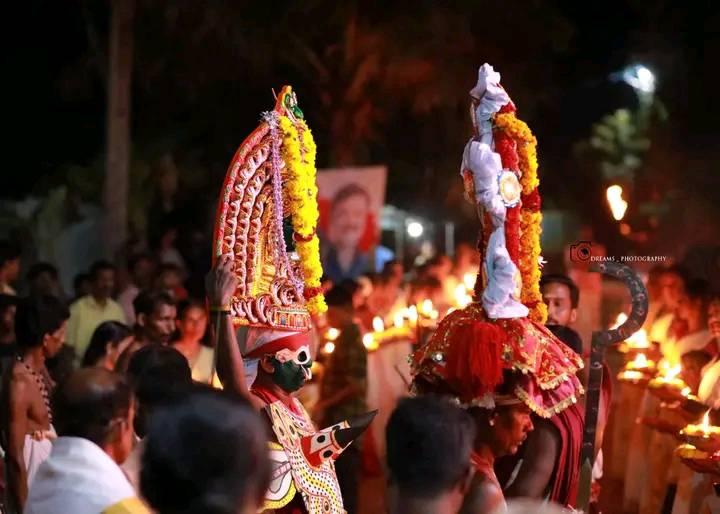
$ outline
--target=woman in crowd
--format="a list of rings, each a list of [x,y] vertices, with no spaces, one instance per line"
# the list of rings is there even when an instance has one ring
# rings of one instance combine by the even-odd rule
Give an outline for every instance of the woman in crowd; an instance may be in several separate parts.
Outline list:
[[[85,353],[82,362],[82,367],[100,367],[108,370],[113,371],[119,358],[128,346],[132,343],[134,339],[132,330],[125,324],[115,321],[107,321],[102,323],[95,329]]]
[[[174,348],[185,356],[191,368],[193,381],[209,384],[213,376],[214,368],[214,350],[203,343],[207,327],[207,314],[203,305],[195,301],[183,302],[179,307],[177,325],[179,337],[173,344]]]

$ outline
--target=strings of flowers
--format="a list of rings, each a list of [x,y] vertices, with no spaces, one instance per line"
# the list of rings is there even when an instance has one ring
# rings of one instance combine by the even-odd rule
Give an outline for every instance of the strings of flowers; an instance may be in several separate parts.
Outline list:
[[[530,309],[530,319],[543,324],[547,316],[547,308],[542,299],[539,287],[539,282],[541,273],[539,263],[541,250],[540,241],[542,215],[540,210],[541,202],[538,187],[539,186],[537,152],[537,141],[527,124],[517,118],[513,109],[509,109],[496,115],[494,121],[496,133],[496,145],[505,168],[506,158],[500,150],[507,153],[508,162],[517,163],[517,168],[509,168],[520,170],[520,182],[522,189],[522,200],[518,226],[513,225],[507,237],[518,235],[522,243],[519,247],[520,253],[516,259],[511,251],[510,255],[518,266],[522,279],[521,301]],[[498,148],[497,139],[504,141],[511,140],[514,145],[504,142]]]
[[[309,312],[313,314],[321,314],[327,310],[321,287],[322,268],[320,257],[319,241],[316,231],[319,214],[317,199],[316,170],[315,164],[316,146],[311,133],[304,121],[298,119],[294,124],[287,116],[280,116],[279,120],[283,138],[282,153],[288,168],[288,176],[285,184],[288,197],[296,250],[299,257],[304,279],[304,294]]]
[[[520,205],[507,209],[505,223],[505,245],[509,255],[513,262],[519,267],[520,241]],[[508,133],[496,127],[494,128],[494,138],[495,150],[500,156],[503,168],[517,172],[519,166],[519,162],[516,147],[516,143]]]

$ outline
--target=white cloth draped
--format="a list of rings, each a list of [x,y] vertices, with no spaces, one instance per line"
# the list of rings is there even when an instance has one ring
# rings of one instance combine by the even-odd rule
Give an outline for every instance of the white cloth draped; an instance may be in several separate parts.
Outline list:
[[[510,102],[510,98],[505,91],[500,85],[501,78],[499,73],[494,71],[493,67],[486,63],[479,68],[478,76],[478,80],[474,88],[470,92],[470,96],[478,102],[473,111],[474,124],[477,128],[478,133],[482,142],[488,144],[492,144],[492,117],[505,105]]]
[[[41,465],[50,456],[52,449],[52,442],[50,438],[36,439],[26,434],[23,447],[23,455],[27,473],[27,482],[28,488],[32,485],[37,472]]]
[[[488,241],[484,265],[488,281],[482,297],[482,304],[488,316],[493,319],[526,317],[529,310],[515,298],[519,270],[510,257],[506,247],[505,228],[506,207],[499,193],[498,178],[502,170],[500,156],[492,150],[488,144],[472,140],[467,143],[464,153],[462,169],[472,171],[476,205],[480,206],[480,211],[489,213],[492,221],[492,231]]]
[[[30,487],[24,513],[29,514],[57,514],[62,512],[76,514],[96,514],[121,501],[136,496],[132,486],[118,465],[99,447],[86,439],[71,437],[60,437],[55,441],[49,458],[40,466]]]

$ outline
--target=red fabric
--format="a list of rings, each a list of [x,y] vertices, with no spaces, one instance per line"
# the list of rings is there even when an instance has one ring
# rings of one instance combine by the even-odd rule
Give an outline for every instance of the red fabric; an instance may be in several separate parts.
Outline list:
[[[299,333],[290,334],[287,336],[279,338],[257,348],[247,354],[246,358],[259,358],[265,355],[274,354],[284,349],[297,350],[302,347],[310,344],[309,333],[303,332]]]
[[[452,335],[453,344],[446,353],[446,369],[448,380],[452,382],[461,394],[461,399],[467,401],[481,397],[485,394],[493,391],[502,381],[503,366],[502,355],[503,344],[507,341],[507,336],[501,327],[492,323],[480,321],[470,321],[457,326]]]
[[[520,238],[520,205],[507,209],[505,223],[506,248],[512,261],[517,265],[519,264]],[[517,142],[504,131],[494,130],[494,138],[495,150],[500,155],[503,168],[517,172],[519,169],[519,158],[517,152]]]
[[[489,461],[489,460],[478,453],[474,451],[471,454],[471,463],[477,473],[485,477],[496,485],[502,491],[502,487],[499,482],[495,473],[494,467],[494,463]]]
[[[499,113],[507,113],[516,112],[516,108],[513,102],[511,100],[510,102],[506,104],[500,109]]]
[[[299,402],[293,398],[291,398],[290,403],[286,403],[271,391],[261,386],[254,386],[249,390],[253,394],[267,405],[269,405],[275,402],[281,402],[290,410],[295,414],[302,417],[304,414],[302,408],[298,406]]]
[[[556,462],[553,480],[550,486],[550,500],[565,506],[575,506],[577,496],[580,474],[582,439],[584,424],[584,414],[578,404],[574,404],[549,419],[560,434],[561,448]]]
[[[556,463],[550,494],[550,500],[565,506],[575,507],[577,498],[580,474],[582,442],[585,412],[577,403],[549,419],[560,433],[561,447]],[[603,362],[603,378],[600,401],[598,423],[598,433],[602,435],[609,416],[609,408],[612,398],[612,383],[609,366]],[[602,440],[596,442],[596,453],[602,444]]]
[[[371,476],[375,477],[382,476],[383,470],[375,439],[371,430],[367,430],[362,440],[361,460],[362,466],[362,474],[365,476]]]

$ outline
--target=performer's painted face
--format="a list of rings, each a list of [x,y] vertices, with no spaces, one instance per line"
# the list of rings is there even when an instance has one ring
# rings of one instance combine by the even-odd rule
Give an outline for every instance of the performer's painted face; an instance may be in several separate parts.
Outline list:
[[[295,351],[285,349],[276,353],[271,362],[274,370],[272,375],[274,382],[286,392],[293,392],[299,390],[312,376],[310,369],[312,365],[312,360],[308,346],[304,346]]]
[[[494,427],[494,436],[496,444],[496,449],[499,455],[514,455],[527,437],[527,434],[534,429],[532,421],[530,408],[523,404],[518,404],[498,408]]]

